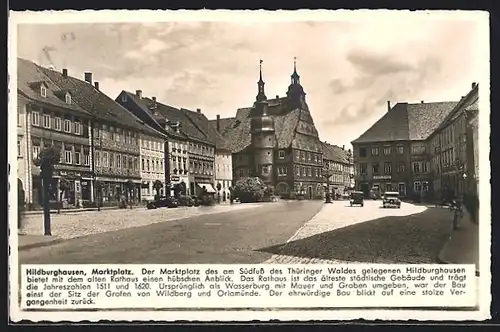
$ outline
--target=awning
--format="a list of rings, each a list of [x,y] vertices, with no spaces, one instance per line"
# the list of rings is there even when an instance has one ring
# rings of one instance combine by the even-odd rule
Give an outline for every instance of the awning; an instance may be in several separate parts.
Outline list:
[[[208,183],[197,183],[197,187],[198,186],[203,189],[204,187],[208,193],[215,193],[216,191],[212,185]]]

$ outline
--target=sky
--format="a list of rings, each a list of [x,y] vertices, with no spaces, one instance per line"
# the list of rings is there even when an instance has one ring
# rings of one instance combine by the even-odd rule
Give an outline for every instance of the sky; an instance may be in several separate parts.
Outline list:
[[[420,15],[412,19],[385,15],[379,19],[374,18],[365,22],[341,20],[327,21],[276,21],[264,20],[163,22],[44,24],[18,24],[17,47],[18,56],[45,66],[54,66],[56,70],[68,69],[69,75],[83,79],[84,72],[91,71],[95,81],[99,81],[100,89],[114,99],[123,90],[134,92],[141,89],[146,97],[156,96],[159,102],[189,109],[201,109],[209,119],[234,116],[238,108],[251,106],[255,100],[259,75],[259,60],[263,60],[263,77],[268,98],[285,95],[289,84],[295,58],[308,105],[321,139],[330,143],[347,147],[387,111],[387,102],[457,101],[469,91],[472,82],[478,82],[483,59],[477,50],[480,38],[477,20],[469,20],[462,16],[453,20],[433,19]]]

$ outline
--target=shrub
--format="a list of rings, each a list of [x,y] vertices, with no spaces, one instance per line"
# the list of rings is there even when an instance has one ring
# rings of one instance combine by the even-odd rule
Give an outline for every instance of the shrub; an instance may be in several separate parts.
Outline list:
[[[248,178],[241,179],[237,181],[234,187],[234,197],[239,199],[241,203],[257,202],[262,200],[264,196],[265,192],[265,187],[263,183],[260,179],[256,177]]]

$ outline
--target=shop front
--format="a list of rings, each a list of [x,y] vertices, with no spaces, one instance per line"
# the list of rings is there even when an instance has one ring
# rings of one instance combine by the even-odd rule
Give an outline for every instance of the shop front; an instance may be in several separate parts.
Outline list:
[[[203,193],[204,192],[211,194],[215,194],[217,192],[213,184],[212,183],[212,178],[209,176],[205,177],[201,176],[195,176],[194,179],[194,185],[191,185],[191,191],[193,195],[199,195]]]
[[[170,178],[170,184],[169,188],[171,197],[172,196],[180,196],[189,195],[189,188],[190,188],[189,184],[190,184],[188,175],[171,175]]]
[[[124,199],[129,202],[134,203],[139,203],[141,198],[141,189],[142,183],[140,179],[129,179],[105,177],[98,177],[97,179],[101,184],[101,190],[100,199],[103,206],[116,204],[117,203]]]
[[[72,207],[83,207],[84,200],[90,200],[91,194],[91,178],[92,180],[91,172],[87,171],[63,170],[59,170],[55,169],[53,175],[54,179],[53,186],[58,189],[52,192],[57,192],[57,197],[54,197],[57,201],[61,200],[63,207],[67,206]]]

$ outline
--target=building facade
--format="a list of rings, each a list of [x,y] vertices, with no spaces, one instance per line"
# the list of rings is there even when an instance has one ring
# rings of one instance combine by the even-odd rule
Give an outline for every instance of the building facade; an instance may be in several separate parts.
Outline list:
[[[353,187],[354,176],[352,152],[351,150],[345,150],[345,147],[341,147],[324,142],[322,143],[323,153],[323,163],[324,161],[323,173],[328,191],[330,193],[337,195],[343,195],[349,192]]]
[[[388,101],[388,111],[371,127],[357,139],[352,142],[354,151],[355,183],[356,189],[363,191],[367,197],[373,194],[381,194],[387,191],[398,191],[401,197],[420,199],[424,197],[432,196],[432,172],[431,165],[432,157],[429,152],[430,146],[428,138],[451,111],[457,102],[442,102],[426,103],[422,102],[413,104],[405,103],[399,103],[391,107]]]
[[[439,190],[435,190],[434,195],[436,198],[447,197],[458,197],[462,195],[466,192],[468,171],[467,166],[467,161],[469,158],[467,154],[467,130],[468,122],[467,113],[467,108],[477,108],[478,98],[478,84],[472,83],[471,89],[466,96],[463,96],[453,109],[441,123],[438,128],[434,131],[429,139],[430,143],[433,163],[436,167],[435,178],[434,182],[439,183]]]
[[[126,91],[122,91],[115,100],[121,105],[151,128],[160,132],[166,137],[166,141],[163,147],[164,151],[163,156],[164,173],[165,179],[161,180],[164,185],[164,194],[173,195],[175,187],[181,185],[185,192],[189,192],[189,169],[183,166],[188,163],[187,145],[189,140],[187,136],[181,130],[181,124],[178,120],[178,110],[166,105],[161,104],[156,101],[156,97],[148,98],[143,97],[142,90],[136,90],[135,94]],[[147,169],[147,163],[144,167]]]
[[[308,198],[323,197],[323,179],[322,175],[323,161],[323,154],[320,140],[305,98],[306,94],[300,82],[300,77],[297,72],[295,64],[286,96],[268,99],[265,93],[265,83],[262,77],[262,61],[259,80],[257,83],[258,91],[253,107],[238,109],[235,117],[214,120],[218,125],[220,133],[224,136],[232,151],[233,181],[248,177],[259,177],[269,186],[274,188],[275,193],[285,197],[290,197],[300,194]]]
[[[411,170],[412,190],[413,194],[421,199],[428,199],[432,198],[435,191],[432,185],[433,185],[432,158],[430,152],[430,141],[412,141],[410,144],[410,157],[411,165],[410,172]]]
[[[44,73],[59,87],[72,93],[73,100],[82,108],[86,110],[91,114],[90,161],[91,170],[95,178],[87,184],[90,188],[92,201],[100,200],[99,204],[108,205],[114,205],[121,200],[125,199],[133,204],[141,201],[141,190],[142,184],[141,177],[140,152],[141,134],[162,139],[161,134],[151,128],[101,91],[98,82],[93,82],[93,73],[85,72],[83,81],[69,75],[66,69],[59,72],[41,67]]]
[[[141,201],[152,201],[157,193],[163,197],[165,194],[165,167],[164,163],[166,138],[161,133],[156,136],[141,134],[140,139],[140,154],[141,162],[140,160],[141,182]],[[160,181],[162,185],[156,188],[155,185],[156,181]]]
[[[468,113],[468,129],[467,136],[469,144],[468,143],[469,148],[467,154],[467,160],[468,164],[467,168],[468,172],[469,186],[468,185],[469,190],[479,196],[479,120],[478,113],[479,111],[477,99],[474,104],[470,105],[467,109]]]
[[[50,202],[61,202],[65,206],[82,207],[85,201],[91,200],[91,190],[86,184],[91,180],[89,134],[90,113],[86,111],[74,102],[72,92],[58,86],[47,76],[39,66],[26,60],[18,59],[18,144],[19,174],[20,182],[25,192],[25,202],[31,207],[42,206],[42,185],[40,175],[40,168],[33,163],[40,156],[40,152],[45,148],[55,146],[60,152],[60,160],[54,167],[53,178],[50,193]],[[68,184],[63,187],[62,182]]]
[[[211,193],[215,193],[214,183],[215,145],[210,138],[194,120],[198,116],[202,116],[200,108],[195,112],[185,109],[180,109],[161,103],[154,97],[148,98],[142,95],[142,90],[137,90],[135,94],[123,90],[115,100],[150,126],[159,130],[167,136],[168,143],[165,150],[166,176],[167,191],[171,194],[177,192],[181,194],[196,195],[205,190]]]

